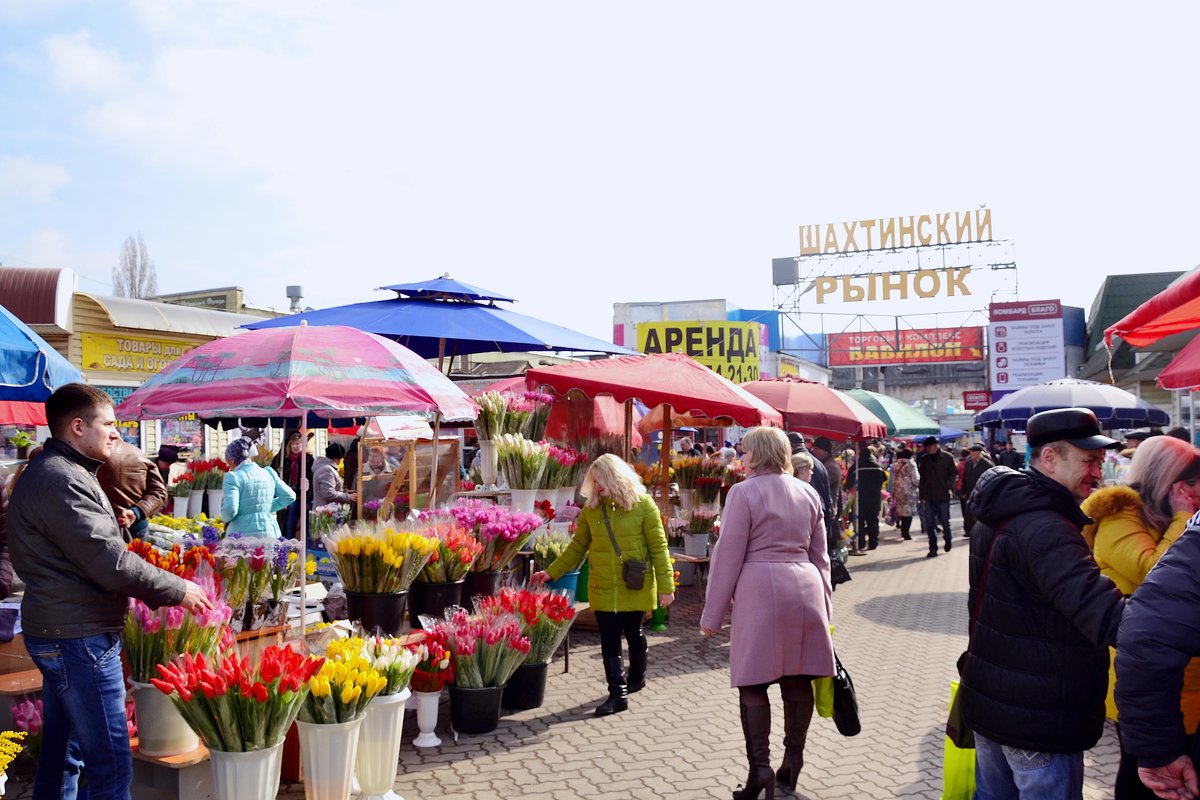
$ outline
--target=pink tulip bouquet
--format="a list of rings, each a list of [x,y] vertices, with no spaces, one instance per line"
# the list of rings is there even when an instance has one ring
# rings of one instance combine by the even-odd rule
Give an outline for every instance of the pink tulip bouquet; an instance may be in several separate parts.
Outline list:
[[[509,508],[476,500],[470,500],[451,507],[449,511],[463,528],[470,532],[483,547],[483,553],[476,559],[471,568],[475,572],[502,570],[515,556],[531,535],[544,521],[540,515],[513,511]]]
[[[444,626],[454,663],[454,685],[463,688],[477,688],[502,686],[525,660],[530,651],[530,639],[524,635],[521,619],[514,614],[500,614],[487,617],[469,614],[461,607],[448,612]]]
[[[153,610],[140,600],[131,599],[124,626],[124,647],[130,668],[131,680],[145,684],[158,676],[157,666],[167,664],[178,655],[185,653],[203,653],[210,657],[215,653],[225,627],[230,622],[231,608],[219,599],[212,576],[198,576],[197,580],[213,602],[212,609],[199,614],[188,611],[181,606],[163,607]]]

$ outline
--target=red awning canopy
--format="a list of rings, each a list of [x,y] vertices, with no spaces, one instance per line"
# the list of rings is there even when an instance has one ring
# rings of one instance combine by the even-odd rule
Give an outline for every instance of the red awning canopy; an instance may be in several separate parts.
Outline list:
[[[740,387],[684,354],[668,353],[643,356],[631,356],[533,369],[526,373],[527,385],[533,387],[545,385],[562,394],[576,388],[591,397],[609,393],[618,403],[635,398],[650,408],[669,403],[673,410],[710,418],[727,417],[744,426],[767,425],[782,426],[780,413]]]
[[[887,425],[857,400],[826,385],[792,378],[781,378],[743,384],[743,388],[781,412],[788,428],[816,436],[825,436],[838,441],[883,438],[887,435]]]
[[[1143,347],[1170,335],[1192,331],[1200,326],[1200,267],[1181,276],[1166,288],[1105,330],[1105,342],[1111,346],[1113,337],[1118,336],[1132,346]]]
[[[14,424],[32,426],[45,426],[47,423],[44,403],[23,401],[0,401],[0,424]]]

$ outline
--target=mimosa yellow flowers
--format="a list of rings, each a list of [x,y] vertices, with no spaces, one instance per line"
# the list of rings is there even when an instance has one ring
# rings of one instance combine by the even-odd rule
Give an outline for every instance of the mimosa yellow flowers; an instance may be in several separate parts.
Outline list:
[[[390,523],[374,523],[360,522],[356,528],[343,527],[322,539],[346,591],[362,593],[381,594],[407,591],[438,546],[437,540],[414,531],[404,530]]]
[[[325,662],[319,672],[309,680],[309,694],[300,710],[299,720],[311,723],[328,724],[352,721],[362,715],[371,699],[388,687],[388,679],[374,669],[366,654],[366,643],[361,639],[353,637],[334,641],[328,645]]]
[[[0,733],[0,774],[6,773],[8,767],[11,763],[23,750],[23,746],[20,742],[26,737],[26,733],[22,731],[4,731]]]

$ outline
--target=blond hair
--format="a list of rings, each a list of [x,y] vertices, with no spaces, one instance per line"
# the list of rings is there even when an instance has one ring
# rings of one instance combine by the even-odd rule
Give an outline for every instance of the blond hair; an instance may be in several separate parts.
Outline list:
[[[1128,475],[1129,484],[1139,492],[1143,501],[1142,515],[1146,523],[1155,531],[1161,533],[1169,526],[1174,513],[1170,506],[1170,492],[1173,485],[1180,480],[1200,455],[1196,448],[1187,442],[1167,436],[1154,436],[1146,440],[1135,450]]]
[[[778,428],[760,426],[750,429],[742,439],[743,449],[748,449],[751,453],[746,465],[749,470],[754,471],[761,470],[765,471],[792,474],[791,445],[786,435]]]
[[[602,488],[605,496],[612,500],[616,505],[626,510],[630,510],[646,492],[640,478],[630,465],[614,454],[605,454],[600,456],[591,464],[584,477],[579,490],[587,508],[597,508],[601,498],[598,488]]]
[[[798,452],[791,455],[791,462],[794,474],[798,474],[803,469],[814,470],[814,459],[808,452]]]

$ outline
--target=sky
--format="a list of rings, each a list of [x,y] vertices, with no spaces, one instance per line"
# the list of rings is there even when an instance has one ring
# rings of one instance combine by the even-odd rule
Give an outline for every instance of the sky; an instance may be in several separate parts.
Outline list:
[[[608,339],[614,303],[721,298],[743,308],[772,308],[771,258],[798,255],[800,225],[989,208],[996,238],[1012,241],[1020,299],[1053,299],[1088,308],[1108,274],[1191,269],[1200,259],[1193,223],[1199,218],[1195,37],[1200,9],[1184,3],[1138,9],[1112,3],[957,3],[474,2],[158,1],[0,0],[0,265],[72,268],[83,291],[110,294],[110,275],[125,237],[142,234],[164,293],[239,285],[252,306],[286,308],[285,285],[301,284],[312,308],[393,296],[374,288],[444,274],[519,298],[514,310]],[[942,300],[907,303],[892,313],[936,312]]]

